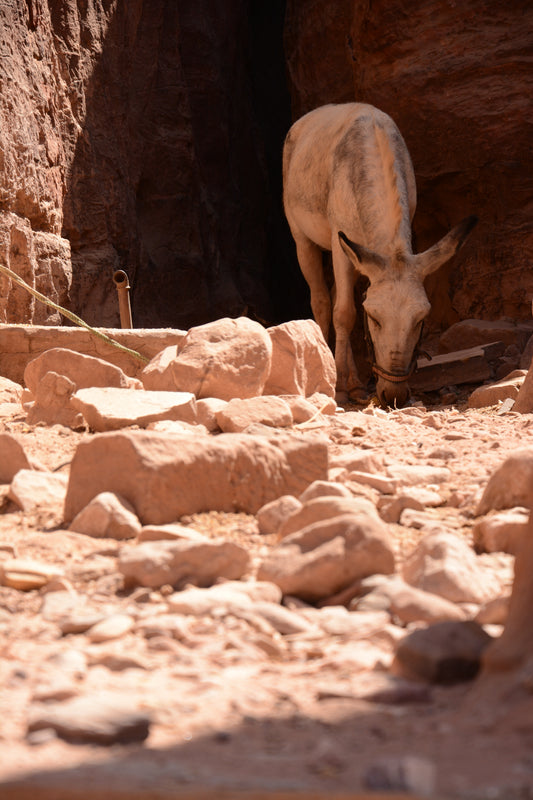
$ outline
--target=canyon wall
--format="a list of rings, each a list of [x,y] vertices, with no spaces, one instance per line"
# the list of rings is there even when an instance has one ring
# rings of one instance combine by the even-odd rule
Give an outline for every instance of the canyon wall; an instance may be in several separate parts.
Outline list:
[[[131,280],[134,325],[187,327],[221,316],[246,313],[267,323],[309,315],[308,297],[282,213],[280,171],[282,140],[292,120],[321,103],[357,100],[373,103],[391,114],[400,127],[413,158],[420,198],[414,225],[417,249],[425,249],[465,215],[477,212],[481,223],[459,256],[429,280],[433,327],[445,327],[462,316],[529,318],[533,293],[531,203],[533,177],[531,138],[531,12],[526,1],[472,0],[464,7],[452,2],[401,0],[272,0],[267,4],[244,0],[7,0],[0,4],[0,260],[54,300],[67,305],[92,324],[118,325],[118,306],[111,276],[116,268],[126,269]],[[57,315],[0,276],[0,321],[58,323]]]

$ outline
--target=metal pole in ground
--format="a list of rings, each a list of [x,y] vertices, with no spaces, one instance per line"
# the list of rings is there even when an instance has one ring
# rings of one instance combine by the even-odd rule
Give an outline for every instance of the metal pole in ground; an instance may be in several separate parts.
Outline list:
[[[116,270],[113,275],[113,280],[116,285],[119,303],[119,307],[121,327],[131,329],[133,326],[129,293],[130,287],[128,276],[124,270]]]

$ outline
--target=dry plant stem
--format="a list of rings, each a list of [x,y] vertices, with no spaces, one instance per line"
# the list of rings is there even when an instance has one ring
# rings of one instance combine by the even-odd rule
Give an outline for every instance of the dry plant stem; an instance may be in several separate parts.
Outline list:
[[[105,334],[97,330],[86,323],[82,319],[72,312],[55,303],[35,289],[31,287],[21,278],[6,266],[0,264],[0,271],[6,274],[16,283],[24,288],[37,299],[56,310],[75,324],[88,330],[94,335],[111,345],[144,363],[148,363],[150,359],[136,351],[129,348],[117,342]]]

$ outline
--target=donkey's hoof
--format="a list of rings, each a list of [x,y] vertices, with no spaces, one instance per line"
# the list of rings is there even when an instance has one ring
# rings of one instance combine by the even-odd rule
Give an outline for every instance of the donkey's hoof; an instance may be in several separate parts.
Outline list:
[[[367,405],[369,401],[370,397],[368,391],[363,387],[357,387],[349,391],[349,401],[356,404],[361,405]]]

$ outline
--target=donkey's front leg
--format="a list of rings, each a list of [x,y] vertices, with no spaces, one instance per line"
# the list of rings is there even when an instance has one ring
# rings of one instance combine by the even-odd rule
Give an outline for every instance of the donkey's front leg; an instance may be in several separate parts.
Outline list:
[[[350,399],[356,402],[363,403],[368,397],[366,390],[358,376],[351,345],[350,336],[355,324],[356,316],[354,297],[355,271],[349,260],[342,250],[338,242],[334,240],[332,244],[333,265],[335,280],[335,299],[333,311],[333,323],[336,337],[335,346],[335,359],[337,371],[337,387],[336,398],[338,402],[346,402]]]

